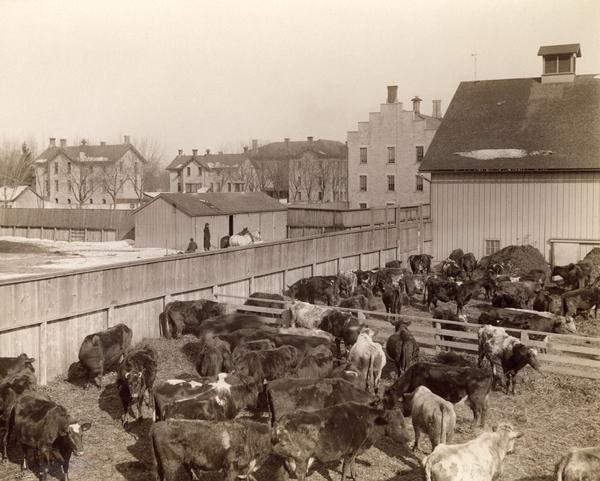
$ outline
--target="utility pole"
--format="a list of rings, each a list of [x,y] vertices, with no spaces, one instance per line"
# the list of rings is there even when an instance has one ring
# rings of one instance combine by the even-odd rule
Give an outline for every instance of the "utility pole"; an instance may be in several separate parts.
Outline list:
[[[476,82],[477,78],[477,53],[472,53],[471,56],[473,57],[474,65],[474,79]]]

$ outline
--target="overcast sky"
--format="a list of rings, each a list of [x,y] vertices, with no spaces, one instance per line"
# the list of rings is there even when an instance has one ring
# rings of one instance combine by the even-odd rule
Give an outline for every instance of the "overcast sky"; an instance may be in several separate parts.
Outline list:
[[[501,0],[319,1],[147,1],[54,1],[0,0],[0,139],[36,138],[40,151],[47,145],[47,137],[83,138],[118,143],[124,134],[155,139],[164,146],[165,157],[171,159],[178,148],[238,151],[254,137],[262,141],[299,140],[308,136],[346,141],[346,131],[353,130],[385,101],[387,85],[399,85],[399,98],[408,110],[413,95],[423,98],[422,112],[431,113],[431,99],[440,98],[445,111],[460,81],[474,79],[473,53],[477,53],[477,79],[486,79],[540,76],[542,60],[536,56],[539,45],[580,42],[583,56],[578,61],[577,73],[600,73],[600,0]]]

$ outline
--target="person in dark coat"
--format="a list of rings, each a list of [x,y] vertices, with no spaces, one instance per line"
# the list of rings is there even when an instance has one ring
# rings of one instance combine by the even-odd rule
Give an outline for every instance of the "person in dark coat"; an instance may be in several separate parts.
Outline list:
[[[186,250],[186,253],[191,253],[195,252],[198,248],[198,247],[193,238],[190,238],[190,241]]]
[[[206,251],[210,250],[211,243],[210,240],[210,234],[209,225],[210,224],[206,223],[204,229],[204,250]]]

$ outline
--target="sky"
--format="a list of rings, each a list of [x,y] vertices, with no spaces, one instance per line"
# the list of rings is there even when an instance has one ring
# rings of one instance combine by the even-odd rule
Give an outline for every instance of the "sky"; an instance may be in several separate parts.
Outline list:
[[[600,0],[397,0],[393,1],[315,0],[126,1],[0,0],[0,140],[35,139],[39,151],[46,147],[50,137],[119,143],[125,135],[160,143],[166,161],[176,156],[177,148],[237,152],[254,139],[261,141],[302,140],[310,136],[341,141],[386,100],[386,85],[398,85],[398,96],[408,110],[415,95],[423,99],[421,112],[431,113],[431,100],[440,98],[445,112],[460,81],[474,80],[474,61],[476,57],[478,80],[540,76],[542,59],[536,55],[540,45],[581,43],[582,55],[577,64],[577,73],[600,73]]]

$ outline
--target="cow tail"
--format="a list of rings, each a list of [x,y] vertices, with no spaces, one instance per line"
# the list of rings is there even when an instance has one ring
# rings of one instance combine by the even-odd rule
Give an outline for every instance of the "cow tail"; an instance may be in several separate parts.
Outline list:
[[[445,426],[444,414],[446,410],[445,405],[440,405],[441,417],[440,415],[441,422],[440,443],[446,444],[447,439],[446,424]]]
[[[372,351],[372,349],[370,349],[369,362],[367,374],[366,385],[366,389],[368,392],[369,386],[369,379],[371,379],[374,386],[374,366],[373,368],[374,362],[374,355]]]

